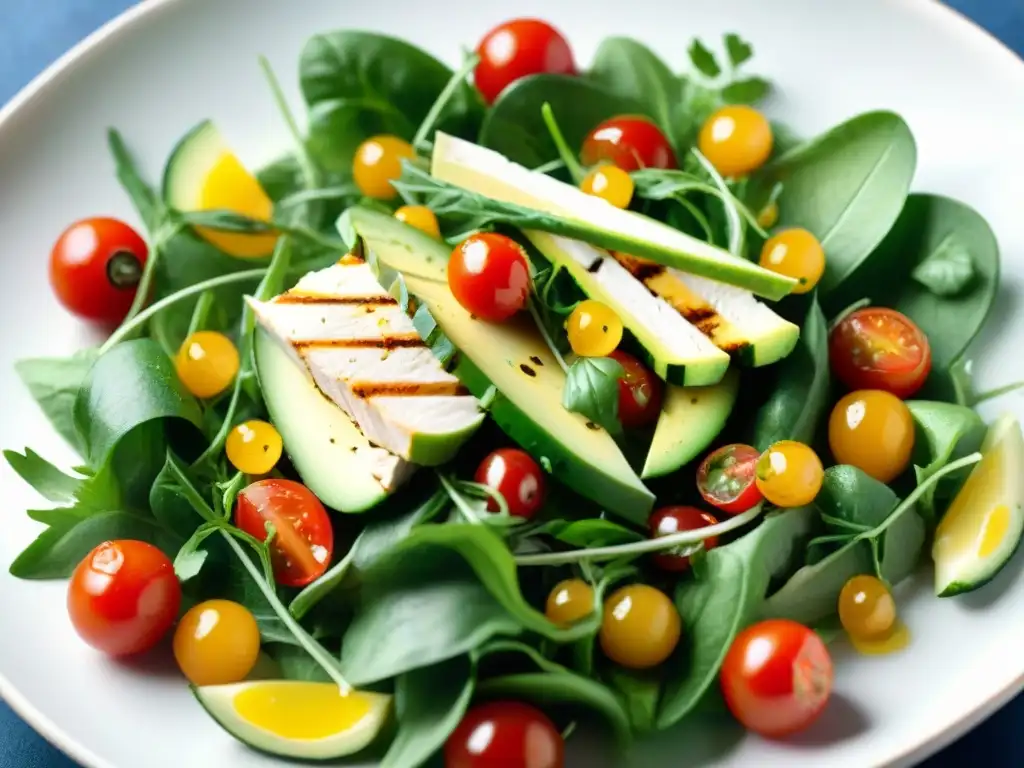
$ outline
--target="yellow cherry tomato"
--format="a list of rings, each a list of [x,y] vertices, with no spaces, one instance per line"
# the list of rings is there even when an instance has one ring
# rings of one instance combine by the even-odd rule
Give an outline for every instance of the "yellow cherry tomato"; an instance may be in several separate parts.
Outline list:
[[[239,370],[240,360],[238,351],[234,343],[226,335],[213,331],[199,331],[186,338],[175,358],[175,365],[178,376],[188,391],[195,396],[203,399],[215,397],[227,389],[233,381]]]
[[[699,150],[724,177],[738,177],[747,175],[761,167],[770,156],[773,145],[773,134],[768,120],[757,110],[745,105],[733,105],[721,108],[710,116],[701,129],[698,139]]]
[[[396,219],[418,229],[434,238],[440,239],[440,230],[437,218],[433,211],[426,206],[418,205],[406,205],[397,209],[394,215]]]
[[[798,280],[797,286],[793,288],[793,293],[800,294],[810,291],[819,281],[825,269],[825,255],[821,244],[813,234],[803,228],[791,228],[778,233],[766,241],[762,249],[759,262],[763,268]]]
[[[591,614],[594,608],[594,591],[588,583],[580,579],[567,579],[556,585],[547,599],[545,611],[547,618],[555,624],[568,625],[580,620]]]
[[[909,409],[902,400],[884,390],[858,390],[845,395],[835,406],[829,419],[829,442],[832,453],[838,463],[855,466],[879,481],[889,483],[905,470],[910,460],[915,436],[913,420]]]
[[[202,686],[237,683],[246,678],[255,666],[260,648],[260,634],[255,618],[247,608],[235,602],[220,599],[206,601],[195,606],[184,615],[177,626],[173,640],[173,652],[178,665],[185,676],[193,685]]]
[[[807,445],[794,441],[784,440],[771,445],[758,460],[755,473],[756,484],[767,501],[776,506],[785,508],[803,506],[812,502],[821,488],[824,470],[821,461],[813,450]]]
[[[601,165],[589,171],[580,184],[580,189],[587,194],[602,198],[617,208],[624,209],[628,207],[634,194],[634,183],[628,172],[614,165]]]
[[[252,475],[261,475],[269,473],[277,463],[282,455],[283,445],[281,436],[274,426],[262,420],[251,420],[237,426],[229,433],[225,446],[226,455],[231,464],[240,472]]]
[[[565,323],[568,339],[573,350],[577,355],[585,357],[605,357],[617,348],[623,336],[623,324],[615,311],[604,303],[590,299],[579,302]]]
[[[771,201],[764,206],[758,213],[756,219],[759,226],[766,230],[774,227],[778,220],[779,216],[779,210],[777,202]]]
[[[681,618],[672,601],[661,591],[645,584],[633,584],[619,589],[606,600],[599,636],[601,647],[607,657],[621,666],[632,669],[646,669],[660,664],[669,657],[678,644],[682,630]]]
[[[396,136],[390,135],[378,135],[366,140],[357,148],[353,163],[353,179],[364,196],[382,200],[392,200],[398,195],[391,182],[401,176],[401,160],[414,158],[415,152],[410,143]]]
[[[892,630],[895,624],[897,615],[895,602],[888,588],[881,580],[871,575],[858,575],[848,580],[841,590],[838,603],[838,612],[842,626],[851,637],[862,640],[875,640],[884,639]]]

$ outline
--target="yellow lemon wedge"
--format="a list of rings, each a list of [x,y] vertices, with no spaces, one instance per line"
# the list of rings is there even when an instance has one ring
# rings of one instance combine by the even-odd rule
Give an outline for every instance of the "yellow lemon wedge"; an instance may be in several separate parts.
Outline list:
[[[261,221],[270,221],[273,211],[273,203],[254,175],[244,166],[230,149],[213,123],[206,120],[184,137],[170,156],[164,178],[164,194],[171,206],[183,212],[226,210]],[[225,253],[240,258],[257,258],[271,255],[278,238],[278,233],[244,234],[219,231],[197,226],[196,233]]]
[[[937,595],[944,597],[971,591],[988,582],[1009,560],[1017,548],[1024,529],[1024,439],[1019,422],[1013,416],[1004,416],[990,427],[981,449],[984,457],[975,467],[951,504],[936,531],[932,552],[935,568],[935,587]]]
[[[270,680],[211,686],[193,687],[194,695],[210,715],[233,736],[254,749],[281,756],[307,760],[329,760],[357,753],[373,742],[387,721],[393,699],[389,695],[353,690],[343,693],[335,683]]]

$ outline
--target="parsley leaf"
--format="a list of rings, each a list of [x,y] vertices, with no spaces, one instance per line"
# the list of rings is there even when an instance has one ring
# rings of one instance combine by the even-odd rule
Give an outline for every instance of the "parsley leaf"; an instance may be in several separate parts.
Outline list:
[[[690,59],[696,69],[706,76],[714,78],[718,76],[722,73],[722,69],[715,56],[699,39],[694,39],[688,51]]]

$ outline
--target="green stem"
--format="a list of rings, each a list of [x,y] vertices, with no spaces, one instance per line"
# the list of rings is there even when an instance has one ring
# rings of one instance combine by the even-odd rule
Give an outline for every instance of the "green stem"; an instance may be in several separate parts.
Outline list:
[[[416,132],[412,142],[413,147],[417,148],[424,144],[442,112],[458,88],[465,83],[467,77],[477,65],[479,58],[476,54],[468,55],[459,70],[454,73],[436,99]]]
[[[543,164],[532,169],[534,172],[544,174],[549,174],[566,166],[565,161],[559,158]]]
[[[104,353],[121,341],[129,337],[150,319],[164,310],[185,299],[213,288],[235,283],[258,279],[266,272],[266,268],[261,268],[222,275],[187,287],[152,304],[125,322],[116,330],[112,334],[100,348],[100,354]]]
[[[325,200],[333,200],[360,195],[359,189],[353,184],[314,189],[309,189],[297,192],[287,196],[277,203],[278,208],[284,210],[310,202],[317,202]]]
[[[222,530],[221,534],[235,553],[257,585],[278,617],[294,636],[299,645],[314,659],[339,687],[343,694],[347,694],[352,688],[344,678],[337,662],[316,640],[311,637],[289,612],[273,589],[231,533]]]
[[[207,320],[215,298],[212,292],[208,291],[201,294],[194,308],[187,333],[186,338],[205,328]]]
[[[675,201],[688,211],[702,229],[708,243],[714,245],[714,239],[712,227],[705,214],[694,203],[687,199],[683,193],[674,195]]]
[[[122,322],[121,327],[132,322],[142,311],[149,297],[157,266],[160,261],[164,245],[173,235],[163,236],[159,232],[154,235],[144,267],[131,305],[127,314]]]
[[[1019,381],[979,393],[973,394],[970,398],[970,405],[973,406],[994,398],[1019,390],[1024,389],[1024,381]]]
[[[475,525],[480,525],[483,521],[469,505],[447,477],[439,470],[436,474],[440,481],[442,486],[462,515],[467,521]]]
[[[728,249],[734,256],[742,257],[744,236],[743,227],[743,222],[737,209],[731,192],[722,177],[715,168],[695,146],[690,150],[711,178],[720,192],[721,201],[729,223],[729,244]]]
[[[863,298],[854,302],[839,312],[831,322],[828,327],[829,333],[837,327],[843,319],[854,312],[865,307],[870,306],[871,302],[870,298]]]
[[[685,531],[629,544],[573,550],[561,552],[519,556],[515,558],[517,566],[559,565],[587,561],[607,560],[627,556],[634,556],[702,542],[707,539],[725,534],[741,527],[757,518],[762,512],[761,504],[748,511],[717,524],[694,530]]]
[[[543,338],[557,361],[565,373],[568,373],[569,368],[561,354],[555,345],[533,301],[528,299],[527,306],[529,311],[535,322]]]
[[[293,140],[297,157],[302,170],[307,189],[315,188],[319,183],[319,172],[309,153],[296,120],[289,107],[279,82],[267,58],[261,55],[258,60],[272,93],[275,102],[284,119]]]
[[[562,160],[574,181],[578,184],[583,180],[585,173],[582,167],[570,148],[556,121],[550,104],[545,102],[541,109],[543,119]]]
[[[208,447],[194,463],[193,467],[198,467],[210,459],[220,454],[233,427],[232,423],[239,403],[245,377],[241,369],[235,379],[229,404],[220,428]]]

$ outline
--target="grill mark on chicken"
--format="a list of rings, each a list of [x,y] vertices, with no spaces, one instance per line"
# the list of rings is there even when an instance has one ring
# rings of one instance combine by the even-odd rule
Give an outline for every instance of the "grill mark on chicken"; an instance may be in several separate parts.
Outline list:
[[[316,305],[320,306],[339,305],[354,305],[373,306],[396,305],[397,301],[393,297],[386,295],[356,296],[340,296],[325,294],[303,293],[290,292],[282,295],[275,299],[274,304],[295,305]]]
[[[297,350],[302,351],[319,348],[371,348],[388,350],[400,348],[410,348],[425,347],[426,345],[417,333],[400,335],[358,339],[328,339],[306,340],[293,340],[292,344]]]
[[[347,385],[354,396],[363,399],[368,399],[373,397],[396,396],[408,397],[413,396],[462,396],[470,394],[468,389],[459,382],[446,381],[421,383],[409,382],[355,382],[349,381]]]

